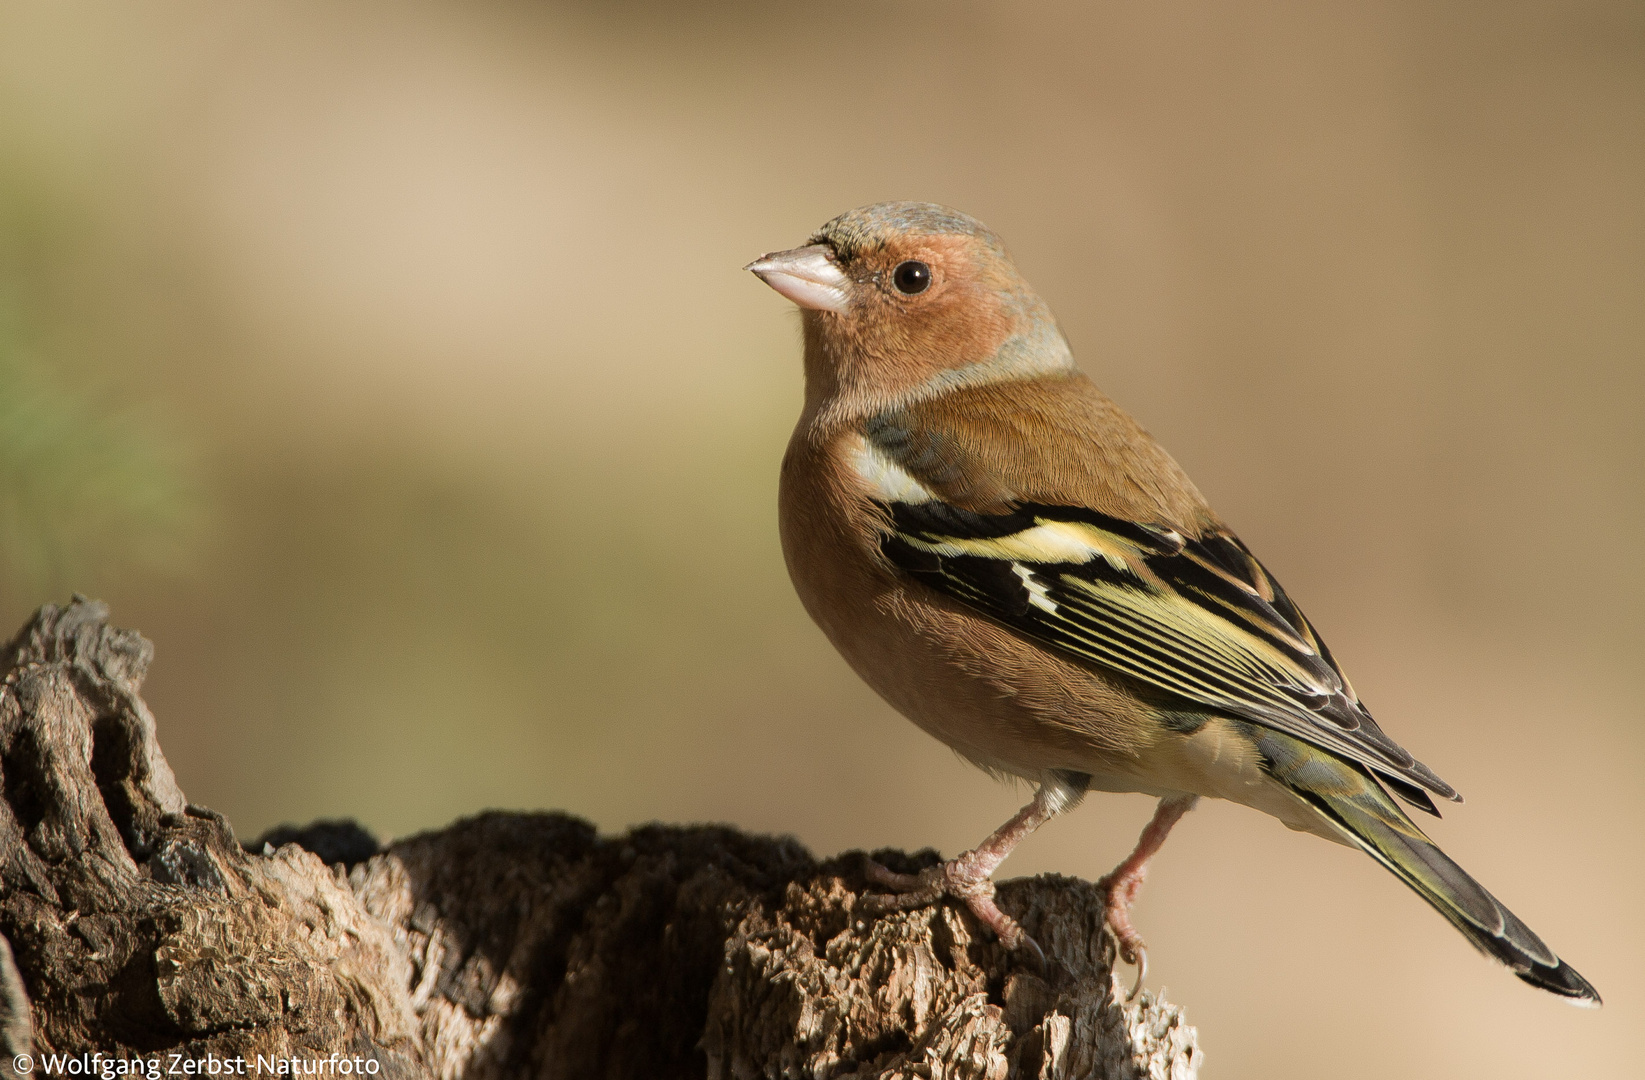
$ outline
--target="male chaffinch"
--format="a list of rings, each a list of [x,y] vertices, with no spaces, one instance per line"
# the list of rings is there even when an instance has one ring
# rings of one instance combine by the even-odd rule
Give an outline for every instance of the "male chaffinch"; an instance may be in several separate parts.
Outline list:
[[[1099,883],[1120,952],[1144,977],[1147,953],[1128,916],[1150,858],[1200,796],[1230,799],[1273,815],[1290,827],[1363,849],[1436,908],[1475,946],[1529,983],[1582,1004],[1598,1005],[1597,991],[1427,838],[1390,794],[1437,817],[1430,793],[1460,802],[1455,790],[1381,731],[1300,609],[1205,501],[1171,456],[1080,372],[1049,309],[1018,273],[997,236],[969,216],[934,204],[899,202],[865,206],[827,222],[804,247],[766,255],[746,267],[803,310],[805,402],[781,468],[780,529],[788,570],[805,608],[860,676],[906,717],[990,773],[1024,778],[1037,786],[1033,800],[976,848],[915,877],[875,867],[878,883],[904,894],[903,907],[956,895],[1010,947],[1038,947],[994,902],[991,874],[1023,837],[1093,789],[1158,795],[1159,807],[1132,854]]]

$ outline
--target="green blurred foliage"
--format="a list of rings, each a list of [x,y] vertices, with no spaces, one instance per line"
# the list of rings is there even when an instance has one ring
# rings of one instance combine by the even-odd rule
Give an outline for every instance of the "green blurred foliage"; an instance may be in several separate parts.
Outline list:
[[[0,599],[8,610],[66,598],[70,592],[94,593],[118,582],[160,574],[171,578],[188,565],[204,514],[180,430],[118,375],[126,365],[101,349],[89,364],[64,360],[80,351],[59,324],[88,321],[75,305],[90,283],[70,270],[87,237],[103,227],[83,190],[33,135],[15,125],[0,123]]]
[[[55,596],[72,589],[85,591],[125,573],[176,568],[182,560],[196,510],[187,490],[179,448],[161,427],[133,410],[73,390],[21,342],[15,320],[0,318],[0,587],[13,594]]]
[[[22,285],[40,275],[30,256],[43,249],[41,229],[49,230],[49,217],[13,183],[0,185],[0,594],[32,602],[96,589],[125,576],[175,571],[185,563],[200,521],[200,504],[188,481],[187,456],[177,432],[138,404],[122,401],[113,384],[96,390],[47,359],[20,317]]]

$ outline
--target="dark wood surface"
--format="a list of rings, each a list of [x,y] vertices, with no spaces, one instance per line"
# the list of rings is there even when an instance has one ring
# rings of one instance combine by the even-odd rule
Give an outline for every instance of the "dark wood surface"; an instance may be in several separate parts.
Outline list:
[[[1180,1010],[1147,994],[1128,1005],[1116,986],[1096,893],[1087,883],[1051,877],[1002,883],[999,900],[1043,946],[1049,963],[1006,953],[956,905],[888,912],[867,889],[858,852],[820,863],[795,841],[712,827],[647,826],[613,838],[566,814],[488,813],[384,847],[347,821],[279,830],[242,846],[223,817],[186,801],[156,740],[154,721],[138,692],[153,649],[137,632],[109,627],[104,605],[78,598],[65,608],[46,606],[0,653],[0,1076],[45,1075],[47,1054],[94,1053],[125,1058],[240,1059],[251,1076],[276,1059],[371,1061],[378,1077],[523,1078],[759,1077],[1192,1078],[1202,1056]],[[931,864],[934,852],[875,854],[900,870]]]

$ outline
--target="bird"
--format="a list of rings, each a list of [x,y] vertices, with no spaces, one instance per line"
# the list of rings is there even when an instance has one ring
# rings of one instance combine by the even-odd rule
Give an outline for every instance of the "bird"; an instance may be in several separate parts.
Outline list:
[[[1171,456],[1082,372],[1051,310],[1020,274],[999,237],[970,215],[930,202],[880,202],[832,218],[798,248],[768,253],[745,267],[801,310],[804,405],[780,466],[779,527],[786,566],[804,608],[857,674],[902,715],[988,773],[1032,784],[1033,800],[973,849],[912,875],[870,862],[869,874],[895,908],[958,899],[1010,949],[1044,955],[1023,928],[994,902],[993,872],[1021,840],[1094,790],[1151,794],[1159,804],[1130,855],[1097,883],[1118,954],[1137,969],[1133,997],[1147,973],[1147,945],[1129,915],[1151,860],[1175,824],[1204,796],[1262,810],[1291,828],[1363,850],[1436,909],[1475,947],[1528,983],[1580,1005],[1598,1006],[1598,991],[1438,847],[1400,804],[1438,817],[1435,799],[1462,801],[1455,789],[1383,732],[1302,610],[1209,504]]]

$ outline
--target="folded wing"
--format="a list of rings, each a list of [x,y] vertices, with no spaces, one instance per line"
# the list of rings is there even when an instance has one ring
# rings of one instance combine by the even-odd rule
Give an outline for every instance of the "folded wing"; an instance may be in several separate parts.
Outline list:
[[[1019,503],[1006,512],[980,513],[954,505],[920,487],[906,499],[881,499],[888,525],[880,546],[885,558],[907,574],[1032,639],[1127,678],[1209,710],[1239,716],[1281,731],[1369,767],[1404,799],[1432,813],[1435,807],[1422,789],[1456,800],[1456,791],[1384,734],[1377,726],[1301,611],[1234,534],[1222,529],[1191,538],[1171,529],[1142,525],[1082,507]]]

